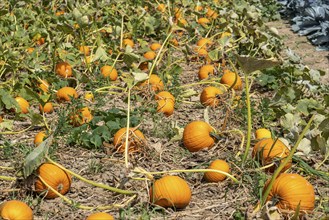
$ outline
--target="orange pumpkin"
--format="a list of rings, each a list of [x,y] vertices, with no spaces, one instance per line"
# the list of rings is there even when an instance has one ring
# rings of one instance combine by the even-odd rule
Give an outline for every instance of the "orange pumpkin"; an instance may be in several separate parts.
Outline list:
[[[201,80],[205,79],[209,77],[209,73],[210,74],[214,75],[215,71],[215,69],[213,65],[203,65],[200,69],[198,73],[199,79]]]
[[[158,100],[166,100],[170,101],[174,103],[175,102],[175,98],[170,92],[166,91],[161,91],[163,92],[160,92],[155,95],[155,99]]]
[[[71,184],[71,178],[70,174],[66,173],[65,171],[54,165],[49,163],[45,163],[41,165],[40,165],[37,171],[38,176],[39,176],[49,185],[63,195],[67,193],[69,191]],[[45,197],[45,198],[50,199],[58,197],[53,191],[49,189],[42,183],[40,179],[37,179],[35,183],[35,191],[40,194],[46,192]]]
[[[141,131],[137,129],[133,128],[129,128],[129,137],[128,142],[129,140],[128,147],[128,152],[133,152],[140,151],[141,147],[144,145],[145,145],[146,140],[145,137]],[[120,152],[124,152],[125,150],[125,144],[127,128],[120,128],[115,134],[113,139],[113,143],[116,149]]]
[[[166,5],[161,3],[161,4],[158,5],[156,9],[161,12],[163,12],[161,13],[165,12],[166,8]]]
[[[257,129],[255,133],[256,139],[259,140],[265,138],[271,138],[272,136],[272,135],[270,130],[263,128],[259,128],[261,129]]]
[[[31,208],[25,203],[21,201],[17,200],[9,200],[11,201],[4,202],[1,204],[0,205],[0,218],[6,220],[32,220],[33,218],[33,212]]]
[[[104,78],[109,77],[111,81],[115,81],[118,77],[118,75],[117,71],[114,67],[107,65],[103,66],[101,69],[101,73]]]
[[[267,202],[272,200],[277,201],[276,206],[281,209],[288,210],[296,210],[299,204],[300,208],[300,211],[306,211],[306,212],[314,210],[315,200],[315,195],[313,186],[304,178],[298,174],[282,173],[277,178],[274,182],[273,186],[267,198]],[[264,192],[266,190],[268,183],[265,185]]]
[[[29,112],[29,106],[30,108],[29,102],[25,99],[23,98],[18,96],[18,97],[15,98],[15,99],[19,106],[21,110],[21,113],[26,114]]]
[[[196,45],[200,48],[206,48],[211,45],[212,45],[212,40],[208,38],[201,38],[201,39],[197,41]]]
[[[201,150],[204,149],[213,147],[215,140],[211,135],[211,131],[212,133],[214,131],[212,127],[207,123],[202,121],[194,121],[190,123],[184,128],[183,135],[183,145],[191,152],[196,152]]]
[[[150,51],[145,52],[143,56],[144,56],[145,59],[150,60],[154,60],[156,56],[156,53],[152,50]]]
[[[133,40],[129,39],[125,39],[123,40],[123,44],[126,48],[126,46],[129,46],[133,48],[134,46],[134,44]]]
[[[97,212],[99,213],[94,213],[90,215],[85,219],[87,220],[114,220],[114,217],[111,215],[107,213],[103,212]]]
[[[201,104],[205,105],[203,106],[208,106],[215,107],[219,105],[220,101],[219,95],[223,94],[223,91],[220,89],[216,87],[210,86],[207,87],[202,90],[200,97]]]
[[[175,99],[173,95],[170,93],[166,91],[159,92],[161,93],[156,94],[155,98],[157,101],[158,106],[157,108],[157,112],[161,112],[165,114],[167,116],[169,116],[173,114],[174,110]]]
[[[162,45],[159,43],[154,43],[150,45],[150,49],[153,51],[155,51],[161,48]]]
[[[56,74],[64,78],[71,77],[72,75],[72,68],[70,64],[66,62],[59,62],[61,63],[57,63],[55,69]]]
[[[84,107],[79,110],[74,114],[70,116],[70,122],[73,126],[77,127],[89,122],[93,119],[93,116],[89,110],[89,108],[88,107]]]
[[[209,166],[207,169],[212,169],[222,171],[228,173],[230,173],[230,167],[229,165],[226,161],[222,160],[217,159],[219,160],[214,160]],[[226,179],[226,175],[214,172],[205,172],[204,175],[204,179],[208,182],[218,182],[222,181]]]
[[[52,113],[54,109],[53,110],[53,106],[51,102],[48,102],[44,104],[46,105],[42,106],[40,103],[39,108],[40,113],[48,113],[48,114]]]
[[[79,51],[85,55],[86,56],[90,55],[90,48],[87,46],[80,46],[79,49]]]
[[[37,146],[42,143],[47,136],[45,131],[39,131],[41,132],[37,133],[34,139],[34,144]]]
[[[237,90],[241,90],[242,88],[242,81],[240,76],[229,70],[224,70],[224,73],[222,77],[220,82],[223,84],[225,84],[231,87],[233,86],[233,89]]]
[[[156,180],[150,190],[150,201],[155,204],[161,206],[165,208],[172,207],[176,209],[182,209],[186,207],[190,203],[191,197],[191,190],[187,182],[183,179],[177,176],[165,176],[157,180]]]
[[[199,18],[197,22],[201,25],[204,26],[210,23],[210,20],[207,18],[202,17],[200,18]]]
[[[70,101],[72,97],[73,98],[78,98],[78,95],[75,89],[71,87],[64,87],[60,89],[59,89],[56,94],[58,100],[61,101]]]
[[[49,89],[49,83],[45,80],[40,80],[39,88],[44,92],[47,93]]]
[[[256,143],[256,144],[253,149],[252,156],[254,158],[258,161],[264,166],[272,163],[278,161],[280,165],[282,160],[288,156],[290,151],[289,150],[285,144],[279,140],[275,140],[271,138],[265,138]],[[272,172],[278,167],[278,163],[274,163],[276,164],[267,169],[267,171]],[[286,164],[282,171],[283,172],[292,166],[291,161],[290,162]]]
[[[206,17],[213,19],[216,19],[218,17],[218,13],[213,10],[209,7],[207,8]]]
[[[146,85],[150,85],[151,86],[151,90],[156,91],[160,91],[164,89],[164,86],[163,82],[160,77],[155,74],[151,74],[149,79],[139,84],[140,87],[142,87]]]

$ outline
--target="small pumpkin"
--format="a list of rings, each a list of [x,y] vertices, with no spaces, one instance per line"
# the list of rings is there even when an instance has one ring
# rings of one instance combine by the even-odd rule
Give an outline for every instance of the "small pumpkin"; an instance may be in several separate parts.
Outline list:
[[[157,103],[158,107],[157,105],[157,112],[161,112],[165,114],[166,117],[167,115],[167,117],[173,114],[174,110],[174,103],[168,100],[158,100]]]
[[[49,102],[45,103],[45,104],[43,107],[40,103],[39,108],[40,113],[44,113],[42,112],[49,114],[53,112],[54,111],[53,106],[51,102]]]
[[[162,45],[159,43],[154,43],[150,45],[150,49],[153,51],[156,51],[160,49]]]
[[[41,165],[40,165],[37,171],[38,176],[39,176],[49,185],[63,195],[67,193],[69,191],[71,184],[71,178],[70,174],[69,174],[55,165],[49,163],[45,163]],[[39,178],[38,178],[35,183],[35,191],[40,194],[46,192],[45,197],[45,198],[50,199],[58,197],[53,191],[49,189],[43,184]]]
[[[114,217],[111,215],[107,213],[103,212],[97,212],[99,213],[94,213],[90,215],[85,219],[87,220],[114,220]]]
[[[155,99],[158,100],[166,100],[170,101],[174,103],[175,102],[175,98],[170,92],[166,91],[162,91],[160,92],[155,95]]]
[[[90,102],[94,102],[94,96],[92,92],[86,92],[84,96],[84,99],[90,101]]]
[[[87,46],[80,46],[79,49],[80,52],[86,56],[89,56],[90,54],[90,48]]]
[[[219,88],[211,86],[207,86],[209,87],[205,87],[201,93],[200,97],[200,101],[204,106],[208,106],[215,107],[219,105],[220,101],[219,95],[223,94],[224,92]]]
[[[132,49],[134,47],[134,43],[132,39],[126,38],[128,39],[124,39],[123,42],[123,44],[126,48],[126,46],[130,46]]]
[[[264,166],[272,163],[278,160],[280,164],[281,163],[283,159],[287,157],[288,156],[290,152],[286,145],[282,142],[279,139],[275,140],[271,138],[266,138],[261,140],[256,143],[253,149],[252,156],[254,158],[258,161]],[[291,167],[292,164],[290,160],[286,165],[281,172],[283,172]],[[274,163],[276,164],[267,169],[267,171],[272,172],[278,167],[278,164]]]
[[[156,91],[160,91],[164,89],[164,85],[162,79],[158,76],[155,74],[151,74],[149,79],[144,81],[145,82],[140,83],[139,86],[142,87],[146,85],[150,85],[151,89],[151,90]]]
[[[213,65],[204,65],[199,69],[198,76],[200,80],[201,80],[205,79],[209,77],[209,73],[210,74],[214,75],[215,71],[215,69]]]
[[[215,141],[214,137],[211,136],[211,132],[214,132],[213,128],[207,123],[202,121],[193,121],[186,125],[183,132],[183,145],[191,152],[196,152],[201,150],[204,149],[213,147]]]
[[[118,75],[117,71],[114,67],[107,65],[103,66],[101,69],[101,73],[104,78],[109,77],[109,78],[111,81],[115,81],[118,77]]]
[[[33,212],[31,208],[25,203],[21,201],[17,200],[9,200],[11,201],[7,201],[0,204],[0,218],[6,220],[32,220],[33,218]]]
[[[255,133],[256,139],[259,140],[265,138],[271,138],[272,136],[271,131],[265,128],[259,128],[261,129],[257,129]]]
[[[143,54],[143,57],[148,60],[154,60],[156,56],[156,53],[152,50],[150,51],[148,51]]]
[[[298,174],[285,173],[281,173],[275,180],[272,188],[266,200],[269,201],[273,200],[277,202],[276,206],[281,209],[286,210],[296,210],[299,204],[300,211],[304,211],[308,212],[314,210],[315,200],[315,195],[313,186],[303,177]],[[265,191],[269,182],[269,180],[264,188],[264,193]]]
[[[71,65],[67,62],[60,62],[56,64],[55,70],[56,74],[64,78],[71,77],[72,75],[72,69]]]
[[[15,98],[15,99],[19,106],[21,110],[21,113],[26,114],[29,112],[29,106],[30,108],[29,102],[25,99],[19,96]]]
[[[204,26],[210,23],[210,20],[208,18],[202,17],[200,18],[199,18],[197,22],[201,25]]]
[[[155,204],[161,206],[165,208],[172,207],[176,209],[182,209],[189,205],[191,198],[192,193],[190,188],[188,184],[185,180],[180,177],[176,176],[165,176],[155,181],[153,185],[150,189],[150,201]]]
[[[70,101],[72,97],[73,98],[78,98],[78,95],[75,89],[71,87],[64,87],[60,89],[59,89],[56,94],[58,100],[61,101]]]
[[[166,5],[162,3],[158,5],[156,9],[160,12],[163,12],[161,13],[165,12],[166,8]]]
[[[206,48],[211,45],[212,45],[212,40],[209,38],[202,38],[198,40],[196,44],[199,48]]]
[[[207,169],[212,169],[222,171],[228,173],[230,173],[230,167],[228,163],[226,161],[217,159],[212,162],[211,163]],[[227,176],[226,175],[214,172],[205,172],[204,175],[204,179],[208,182],[219,182],[225,180]]]
[[[209,7],[207,8],[206,17],[213,19],[216,19],[218,17],[218,13],[213,10]]]
[[[88,107],[83,107],[72,115],[70,117],[70,122],[73,126],[77,127],[89,122],[93,119],[93,116],[90,111]]]
[[[225,84],[231,87],[233,86],[233,89],[237,90],[241,90],[242,88],[242,82],[241,77],[237,74],[231,71],[226,69],[225,71],[224,69],[224,73],[220,81],[223,84]]]
[[[47,93],[49,90],[49,83],[45,80],[40,80],[39,88],[44,92]]]
[[[34,144],[37,146],[42,143],[47,136],[45,131],[41,131],[37,133],[34,139]]]
[[[144,145],[145,145],[146,140],[145,137],[141,131],[135,128],[129,128],[129,137],[128,142],[129,140],[128,147],[128,152],[131,152],[129,153],[140,151],[141,147]],[[127,128],[126,127],[118,130],[115,134],[113,138],[113,144],[115,148],[116,148],[118,152],[124,152],[125,150],[125,144]]]

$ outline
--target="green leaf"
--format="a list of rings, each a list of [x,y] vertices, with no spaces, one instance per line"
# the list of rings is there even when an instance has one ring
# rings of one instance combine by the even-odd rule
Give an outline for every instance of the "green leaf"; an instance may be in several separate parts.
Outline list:
[[[2,89],[0,89],[0,96],[1,100],[4,105],[6,109],[20,109],[20,108],[16,100],[6,91]]]
[[[33,171],[37,169],[42,163],[45,156],[48,152],[48,151],[53,139],[53,135],[51,135],[45,140],[28,155],[25,159],[23,163],[23,176],[26,178],[31,175]]]
[[[281,64],[281,62],[275,60],[259,59],[252,57],[245,56],[241,56],[236,54],[237,55],[235,55],[241,68],[242,68],[244,72],[248,74],[253,72],[257,70],[268,69],[266,68],[274,67]]]
[[[126,53],[123,55],[123,59],[124,63],[128,66],[131,66],[134,62],[138,62],[140,58],[139,55],[132,53]]]
[[[141,72],[132,72],[132,75],[133,73],[135,83],[141,82],[147,80],[149,78],[147,73]]]

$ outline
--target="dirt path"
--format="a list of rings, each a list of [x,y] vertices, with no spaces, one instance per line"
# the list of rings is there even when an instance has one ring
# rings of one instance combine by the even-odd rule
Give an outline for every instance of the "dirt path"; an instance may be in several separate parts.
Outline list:
[[[325,71],[325,76],[323,78],[322,82],[328,84],[329,82],[329,51],[317,51],[315,46],[313,46],[305,36],[300,36],[292,31],[288,20],[279,20],[278,21],[270,22],[266,24],[270,27],[275,27],[278,31],[279,35],[282,37],[284,44],[295,52],[301,59],[303,64],[306,65],[312,69],[317,69]]]

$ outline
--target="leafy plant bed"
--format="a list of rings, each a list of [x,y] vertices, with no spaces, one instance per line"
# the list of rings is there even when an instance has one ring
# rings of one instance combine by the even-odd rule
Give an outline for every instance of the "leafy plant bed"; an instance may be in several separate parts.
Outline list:
[[[104,1],[84,3],[40,2],[34,3],[2,3],[0,30],[2,34],[0,61],[0,137],[1,201],[18,200],[25,202],[32,210],[35,219],[85,219],[94,212],[106,212],[118,219],[234,219],[292,218],[300,215],[321,219],[328,214],[328,136],[328,87],[320,83],[324,72],[307,68],[295,60],[291,54],[285,55],[282,49],[283,41],[263,23],[273,11],[265,7],[268,2],[259,1],[252,5],[242,1],[214,2],[171,1],[160,3],[132,1],[118,1],[112,4]],[[298,175],[301,184],[306,184],[311,193],[300,201],[292,201],[276,207],[279,192],[272,193],[271,188],[282,172]],[[263,155],[264,146],[253,149],[261,138],[271,138],[285,150],[275,155]],[[48,162],[61,171],[60,175],[51,168],[45,177],[38,166]],[[52,103],[53,111],[40,113],[39,104]],[[47,191],[37,190],[41,185],[54,194],[54,199],[46,199]],[[295,191],[299,186],[288,189],[299,199],[303,192]],[[1,217],[12,213],[10,209],[0,208]],[[207,65],[214,67],[201,74],[201,67]],[[210,174],[221,178],[205,178],[205,173]],[[274,143],[268,149],[280,150]],[[213,165],[219,159],[226,165]],[[62,189],[69,185],[69,192]],[[162,178],[169,175],[175,178]],[[155,184],[161,178],[161,183]]]

